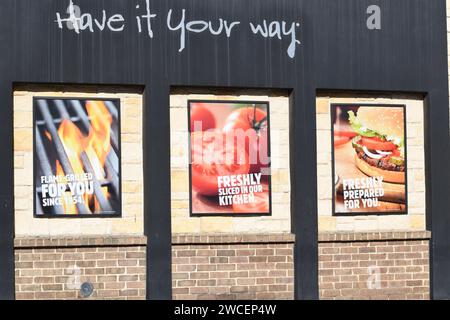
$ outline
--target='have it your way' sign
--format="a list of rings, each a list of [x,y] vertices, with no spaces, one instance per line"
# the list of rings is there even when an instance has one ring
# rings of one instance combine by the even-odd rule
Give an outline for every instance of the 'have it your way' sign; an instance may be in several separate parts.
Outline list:
[[[82,12],[82,9],[71,0],[70,0],[66,12],[56,12],[56,23],[59,29],[65,29],[79,34],[83,32],[102,32],[106,30],[113,32],[121,32],[126,28],[135,28],[136,32],[141,33],[146,33],[151,40],[154,36],[154,32],[152,28],[152,23],[157,19],[163,19],[168,31],[177,33],[179,40],[179,47],[178,51],[181,52],[186,48],[186,36],[191,33],[196,34],[208,34],[211,36],[223,36],[229,38],[238,32],[249,32],[253,35],[259,37],[276,40],[285,40],[287,45],[286,52],[290,58],[294,58],[296,53],[296,46],[301,44],[298,36],[300,25],[298,21],[287,22],[282,20],[278,21],[267,21],[265,18],[260,21],[240,21],[218,18],[213,21],[209,20],[192,20],[187,18],[188,14],[188,9],[181,9],[176,12],[171,9],[164,13],[152,12],[150,6],[150,0],[142,0],[142,3],[135,6],[136,12],[134,21],[126,21],[122,13],[109,13],[105,10],[95,13]]]

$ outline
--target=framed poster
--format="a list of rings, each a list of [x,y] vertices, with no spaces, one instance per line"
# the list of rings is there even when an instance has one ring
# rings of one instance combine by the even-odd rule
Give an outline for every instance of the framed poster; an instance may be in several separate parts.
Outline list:
[[[102,217],[121,216],[121,187],[120,146],[120,101],[116,99],[98,99],[58,98],[36,97],[33,102],[34,150],[33,156],[34,164],[34,217]]]
[[[333,215],[370,214],[407,214],[407,181],[406,132],[405,105],[376,105],[354,104],[331,104],[332,134],[333,211]]]
[[[213,215],[233,215],[240,216],[263,215],[271,215],[271,183],[270,160],[270,131],[269,102],[219,101],[189,100],[188,105],[188,116],[190,139],[190,163],[189,167],[190,181],[190,216]]]

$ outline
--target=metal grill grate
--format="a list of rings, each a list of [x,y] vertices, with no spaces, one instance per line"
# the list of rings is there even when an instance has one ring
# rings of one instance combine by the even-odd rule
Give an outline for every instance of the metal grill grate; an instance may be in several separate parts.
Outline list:
[[[38,99],[36,106],[39,111],[36,118],[35,137],[35,148],[38,161],[37,169],[44,175],[50,176],[56,174],[52,168],[51,159],[58,160],[63,170],[65,175],[74,174],[74,170],[58,133],[58,127],[65,120],[70,120],[82,131],[86,133],[90,132],[91,128],[91,124],[90,119],[83,106],[81,100],[60,100]],[[102,213],[115,213],[111,200],[119,200],[119,172],[118,163],[119,146],[117,134],[112,129],[110,132],[110,143],[111,147],[109,151],[103,168],[106,175],[105,179],[97,179],[91,162],[85,151],[81,151],[80,158],[85,173],[92,173],[92,178],[95,198],[100,206]],[[104,101],[105,105],[110,113],[114,122],[118,124],[118,110],[112,101]],[[84,203],[77,202],[76,207],[79,214],[84,215],[92,213],[89,207]],[[64,210],[60,205],[53,208],[55,215],[60,215],[64,214]],[[103,194],[102,190],[105,186],[108,190],[108,192],[113,194],[113,199],[109,199]],[[36,192],[40,200],[42,194],[42,189],[37,187]],[[39,212],[44,212],[39,200],[35,202],[40,206],[37,208]],[[51,139],[43,137],[42,132],[48,131]],[[47,143],[43,143],[46,138]]]

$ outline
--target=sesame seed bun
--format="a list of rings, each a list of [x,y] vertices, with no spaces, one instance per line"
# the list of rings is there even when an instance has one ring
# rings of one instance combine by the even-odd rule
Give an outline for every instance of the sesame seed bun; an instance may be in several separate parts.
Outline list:
[[[361,124],[365,127],[378,133],[382,135],[390,136],[396,138],[403,138],[404,134],[404,113],[402,107],[385,107],[367,106],[363,106],[358,109],[357,114],[357,118]]]

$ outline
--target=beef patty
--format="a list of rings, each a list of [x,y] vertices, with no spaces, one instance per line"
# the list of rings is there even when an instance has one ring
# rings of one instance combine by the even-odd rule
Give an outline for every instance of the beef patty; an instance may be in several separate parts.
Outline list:
[[[403,165],[397,165],[389,161],[388,157],[384,157],[380,159],[374,159],[367,156],[362,149],[358,150],[354,149],[357,153],[358,158],[362,159],[366,162],[372,166],[380,168],[384,170],[393,171],[404,172],[405,170],[405,166]]]

